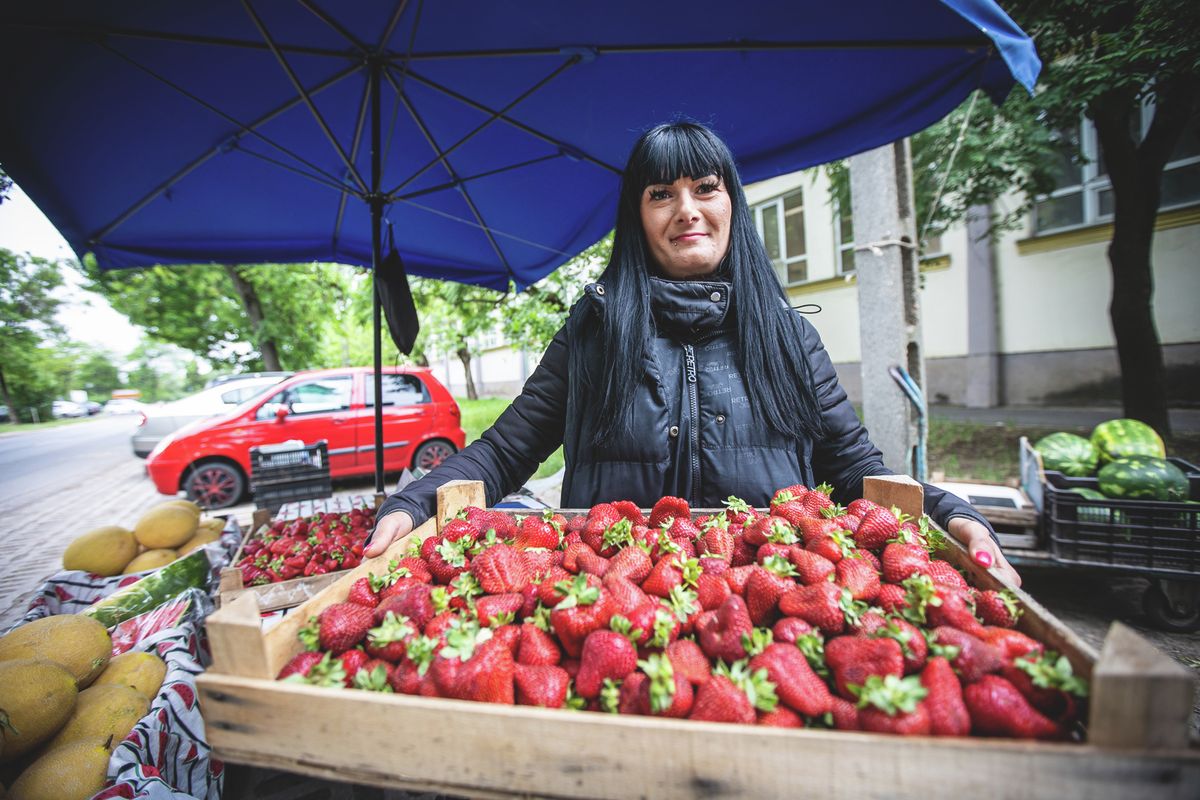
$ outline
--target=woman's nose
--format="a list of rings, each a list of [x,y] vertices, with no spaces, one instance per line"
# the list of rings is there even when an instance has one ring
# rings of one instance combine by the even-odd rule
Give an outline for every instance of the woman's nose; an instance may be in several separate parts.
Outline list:
[[[676,213],[677,218],[681,220],[688,221],[695,220],[698,216],[698,209],[693,195],[687,191],[683,191],[678,194],[678,205]]]

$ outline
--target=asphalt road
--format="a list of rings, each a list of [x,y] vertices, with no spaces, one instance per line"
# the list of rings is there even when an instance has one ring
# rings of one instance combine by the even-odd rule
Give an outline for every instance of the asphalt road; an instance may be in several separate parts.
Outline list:
[[[0,501],[0,509],[23,505],[55,488],[77,485],[98,474],[123,464],[139,460],[131,452],[130,438],[138,419],[136,415],[96,416],[60,427],[8,434],[0,438],[0,486],[4,487]]]

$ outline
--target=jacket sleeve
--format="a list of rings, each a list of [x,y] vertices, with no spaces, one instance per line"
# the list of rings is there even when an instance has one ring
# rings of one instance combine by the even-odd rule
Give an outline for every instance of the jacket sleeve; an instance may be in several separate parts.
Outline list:
[[[395,511],[406,511],[418,526],[435,514],[437,488],[450,480],[478,480],[484,483],[489,507],[521,486],[562,442],[567,391],[567,330],[565,325],[555,336],[532,375],[528,378],[521,393],[480,438],[424,476],[388,498],[379,509],[377,519]]]
[[[882,454],[872,442],[839,382],[831,361],[816,330],[803,316],[800,322],[803,332],[803,345],[812,366],[815,391],[825,429],[824,434],[814,443],[812,464],[815,479],[834,485],[833,499],[844,505],[862,496],[863,477],[895,474],[884,466]],[[923,482],[925,511],[943,530],[954,517],[967,517],[981,523],[995,537],[994,531],[986,519],[970,505],[955,495]]]

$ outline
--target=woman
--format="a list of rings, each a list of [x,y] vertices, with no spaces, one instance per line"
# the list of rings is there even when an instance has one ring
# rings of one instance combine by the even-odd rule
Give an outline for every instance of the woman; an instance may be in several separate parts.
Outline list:
[[[889,473],[846,397],[817,332],[805,318],[791,310],[753,223],[731,153],[718,136],[699,124],[683,122],[657,126],[638,139],[623,174],[612,259],[597,283],[588,286],[519,396],[480,439],[384,503],[366,555],[373,556],[435,513],[437,486],[454,479],[483,480],[489,505],[521,485],[561,443],[564,447],[563,507],[586,508],[600,502],[627,498],[646,508],[665,495],[684,497],[694,507],[717,507],[730,494],[765,507],[775,489],[794,484],[833,484],[833,499],[844,504],[861,495],[863,477]],[[1002,555],[984,518],[955,496],[925,485],[925,511],[969,549],[976,559],[1019,586],[1019,578]]]

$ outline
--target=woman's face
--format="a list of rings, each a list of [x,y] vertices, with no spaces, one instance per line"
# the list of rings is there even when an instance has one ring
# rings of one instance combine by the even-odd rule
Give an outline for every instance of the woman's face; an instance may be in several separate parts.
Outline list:
[[[697,279],[715,271],[729,248],[731,200],[718,176],[710,175],[697,178],[683,177],[671,184],[651,184],[644,189],[641,196],[641,221],[650,253],[665,275],[673,279]]]

